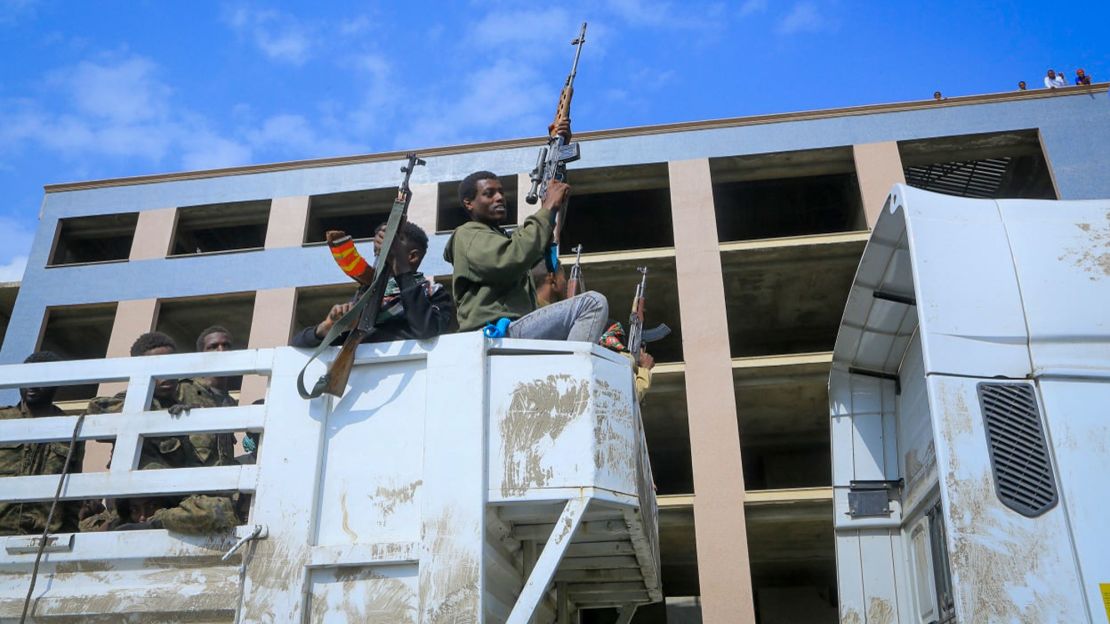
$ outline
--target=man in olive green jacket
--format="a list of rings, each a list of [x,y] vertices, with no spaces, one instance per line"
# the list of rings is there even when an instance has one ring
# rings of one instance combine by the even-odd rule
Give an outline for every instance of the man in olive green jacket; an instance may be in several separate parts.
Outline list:
[[[507,333],[508,337],[596,342],[604,329],[608,316],[607,301],[603,295],[591,291],[537,310],[536,289],[530,274],[532,267],[541,260],[553,237],[552,214],[569,196],[570,186],[555,180],[549,185],[542,206],[509,236],[500,227],[507,215],[503,186],[496,175],[487,171],[479,171],[468,176],[459,185],[459,200],[472,220],[457,228],[447,243],[444,256],[453,266],[452,288],[456,303],[460,331],[477,330],[502,318],[511,320]]]
[[[60,442],[0,444],[0,477],[10,477],[81,472],[85,443],[78,440],[71,455],[68,441]],[[0,535],[38,534],[43,532],[52,503],[48,502],[0,503]],[[0,420],[67,415],[53,403],[57,388],[53,387],[20,388],[20,404],[13,406],[0,408]],[[50,524],[50,533],[77,531],[78,518],[81,501],[60,501]],[[24,363],[60,361],[59,357],[50,351],[39,351],[28,357]],[[70,457],[68,470],[66,466],[67,457]]]

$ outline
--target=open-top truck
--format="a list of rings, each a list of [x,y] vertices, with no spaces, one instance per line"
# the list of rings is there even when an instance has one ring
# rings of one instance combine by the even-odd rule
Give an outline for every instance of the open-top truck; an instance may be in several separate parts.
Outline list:
[[[115,442],[109,471],[67,476],[62,500],[237,492],[253,496],[247,523],[226,534],[187,536],[162,530],[51,535],[36,576],[29,622],[378,622],[382,623],[575,622],[583,608],[617,607],[626,623],[638,605],[661,600],[656,504],[645,441],[628,360],[593,344],[491,339],[476,331],[431,340],[359,345],[348,388],[341,398],[300,399],[294,382],[309,355],[289,348],[0,366],[0,387],[11,388],[126,381],[127,395],[122,414],[87,415],[78,431],[78,439]],[[255,465],[137,471],[141,438],[197,432],[254,432],[262,434]],[[156,379],[264,374],[269,380],[265,404],[193,410],[179,416],[147,409]],[[0,621],[19,621],[39,544],[39,536],[0,537]],[[32,441],[69,443],[77,416],[0,421],[0,445]],[[58,475],[4,478],[0,501],[51,500]],[[310,374],[322,372],[328,358],[309,367]]]
[[[1110,617],[1110,275],[1110,201],[966,200],[896,185],[875,226],[854,281],[838,335],[829,382],[836,548],[842,624],[944,623],[1106,623]]]

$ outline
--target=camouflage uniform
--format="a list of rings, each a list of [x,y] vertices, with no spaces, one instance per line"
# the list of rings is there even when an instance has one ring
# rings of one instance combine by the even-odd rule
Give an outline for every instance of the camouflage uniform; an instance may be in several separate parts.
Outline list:
[[[143,437],[139,463],[139,470],[150,469],[236,465],[234,458],[234,435],[229,433],[219,434],[195,434],[165,437]],[[219,394],[208,386],[190,379],[184,379],[179,382],[173,405],[153,397],[150,409],[155,411],[171,408],[174,404],[193,408],[202,408],[234,406],[235,402],[225,394]],[[112,397],[97,397],[88,404],[88,414],[116,413],[121,411],[127,394],[122,392]]]
[[[128,501],[117,501],[120,511],[108,510],[86,519],[81,525],[83,531],[101,531],[121,528],[163,528],[180,533],[201,534],[226,530],[238,524],[231,496],[192,495],[184,498],[167,497],[165,507],[156,511],[148,522],[139,524],[128,523]],[[142,470],[230,465],[238,465],[234,458],[234,435],[229,433],[217,434],[198,434],[143,438],[138,468]],[[206,384],[190,379],[182,379],[179,383],[173,404],[153,398],[150,409],[156,411],[179,405],[191,408],[223,407],[236,405],[235,401],[225,394],[216,391]],[[88,408],[88,414],[113,413],[121,411],[126,393],[121,392],[113,397],[99,397],[91,401]]]
[[[81,521],[81,530],[87,532],[135,529],[166,529],[170,531],[184,534],[201,535],[230,530],[239,523],[231,497],[226,496],[192,495],[182,499],[167,499],[163,508],[157,510],[146,523],[127,523],[121,515],[128,516],[129,501],[119,501],[117,505],[118,509],[110,509]]]
[[[60,474],[63,470],[70,445],[66,442],[0,444],[0,477]],[[0,535],[38,534],[44,530],[51,502],[32,502],[28,503],[0,503]],[[59,502],[50,527],[50,532],[68,532],[77,530],[81,501]],[[32,414],[21,402],[19,405],[0,408],[0,419],[32,418]],[[78,442],[74,448],[68,472],[73,473],[80,472],[84,454],[84,442]],[[52,403],[40,416],[65,416],[64,412]],[[54,492],[52,488],[48,496]]]

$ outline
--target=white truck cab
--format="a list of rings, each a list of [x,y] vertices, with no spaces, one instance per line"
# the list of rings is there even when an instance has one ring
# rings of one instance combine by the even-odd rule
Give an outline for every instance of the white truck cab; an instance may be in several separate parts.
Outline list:
[[[1037,622],[1104,623],[1110,615],[1110,323],[1110,201],[971,200],[936,194],[895,185],[861,259],[837,338],[829,384],[836,549],[842,624]]]

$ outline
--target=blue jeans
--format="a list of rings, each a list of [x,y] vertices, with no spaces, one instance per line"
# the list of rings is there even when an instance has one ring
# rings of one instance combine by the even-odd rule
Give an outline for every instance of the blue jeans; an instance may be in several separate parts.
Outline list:
[[[515,338],[580,341],[595,343],[599,340],[606,327],[608,319],[608,305],[605,296],[593,291],[588,291],[570,299],[557,302],[536,310],[512,322],[508,329],[508,337]]]

